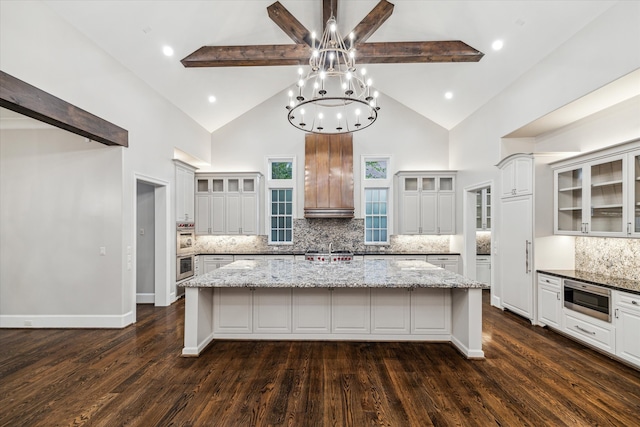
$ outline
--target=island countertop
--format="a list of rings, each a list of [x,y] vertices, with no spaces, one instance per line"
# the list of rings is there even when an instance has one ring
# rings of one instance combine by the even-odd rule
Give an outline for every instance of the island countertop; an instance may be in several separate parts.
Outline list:
[[[333,288],[356,288],[360,287],[381,288],[387,287],[404,288],[473,288],[484,289],[488,287],[484,284],[426,262],[411,260],[370,260],[329,263],[317,263],[304,260],[239,260],[215,270],[182,283],[178,286],[187,287],[213,288],[220,287],[283,288],[289,287],[304,288],[322,287]]]

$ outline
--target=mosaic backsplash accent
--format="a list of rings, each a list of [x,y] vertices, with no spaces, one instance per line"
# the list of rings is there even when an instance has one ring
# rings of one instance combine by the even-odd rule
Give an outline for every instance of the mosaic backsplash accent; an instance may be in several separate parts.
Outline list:
[[[328,249],[328,244],[332,242],[332,250],[347,250],[357,253],[449,253],[450,241],[450,236],[426,236],[394,235],[390,236],[390,244],[381,246],[364,245],[364,220],[360,218],[351,220],[339,219],[294,219],[293,245],[268,245],[268,236],[197,236],[195,248],[197,253],[270,253],[274,254],[291,253],[303,253],[308,250],[316,250],[323,251]]]
[[[640,239],[603,238],[587,237],[577,237],[575,243],[575,269],[584,271],[633,280],[640,280]]]
[[[476,234],[476,254],[489,255],[491,252],[491,232],[485,231],[477,231]]]

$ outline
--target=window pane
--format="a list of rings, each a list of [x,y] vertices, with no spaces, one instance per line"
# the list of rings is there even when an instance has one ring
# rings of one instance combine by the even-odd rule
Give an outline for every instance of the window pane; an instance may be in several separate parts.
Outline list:
[[[365,188],[365,198],[372,201],[365,203],[365,243],[388,243],[388,233],[387,226],[388,222],[387,213],[387,204],[386,200],[388,196],[388,188]]]
[[[366,230],[366,234],[365,241],[367,242],[371,242],[372,240],[372,230]]]
[[[292,201],[286,202],[284,201],[287,199],[291,200],[292,189],[271,189],[271,211],[270,230],[269,234],[270,238],[270,243],[292,242],[292,229],[293,225],[292,216]]]
[[[286,206],[286,215],[292,215],[292,203],[287,203]]]
[[[276,215],[278,213],[277,210],[277,203],[272,203],[272,215]]]
[[[271,162],[271,179],[292,179],[292,162]]]
[[[271,220],[271,228],[276,228],[277,226],[277,219],[276,217],[272,217]]]
[[[292,231],[290,230],[285,230],[285,241],[287,242],[291,242],[292,240]]]
[[[376,203],[371,204],[373,205],[373,212],[371,212],[375,215],[379,214],[379,205],[380,204]]]
[[[292,218],[288,216],[285,219],[285,228],[290,229],[292,228]]]
[[[365,179],[387,179],[387,160],[378,160],[376,161],[365,161]]]
[[[292,190],[286,190],[286,199],[284,199],[288,202],[292,202]]]
[[[380,214],[385,215],[387,214],[386,207],[387,206],[386,203],[381,203],[380,206]]]

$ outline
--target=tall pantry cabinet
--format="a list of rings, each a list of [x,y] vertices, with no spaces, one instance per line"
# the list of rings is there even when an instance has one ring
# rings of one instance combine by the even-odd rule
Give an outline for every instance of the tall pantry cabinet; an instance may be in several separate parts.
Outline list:
[[[499,215],[499,219],[493,228],[498,234],[497,278],[500,288],[500,302],[501,306],[534,322],[536,317],[536,295],[534,291],[536,271],[536,239],[553,235],[552,219],[553,189],[553,174],[547,162],[554,160],[551,156],[527,154],[515,154],[505,158],[497,165],[500,170]]]

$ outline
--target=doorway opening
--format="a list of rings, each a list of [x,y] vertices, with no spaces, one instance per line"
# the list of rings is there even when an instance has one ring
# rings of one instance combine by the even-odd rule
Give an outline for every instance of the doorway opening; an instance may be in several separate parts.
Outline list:
[[[170,275],[170,246],[169,207],[168,182],[134,174],[134,236],[133,265],[134,269],[133,282],[134,301],[138,303],[153,304],[157,306],[169,306],[175,297],[175,290],[172,294]]]
[[[491,287],[492,302],[493,300],[494,290],[492,249],[494,236],[491,230],[493,225],[492,204],[492,193],[493,181],[487,181],[464,188],[463,212],[464,217],[463,224],[463,254],[465,261],[465,275],[486,284]]]

